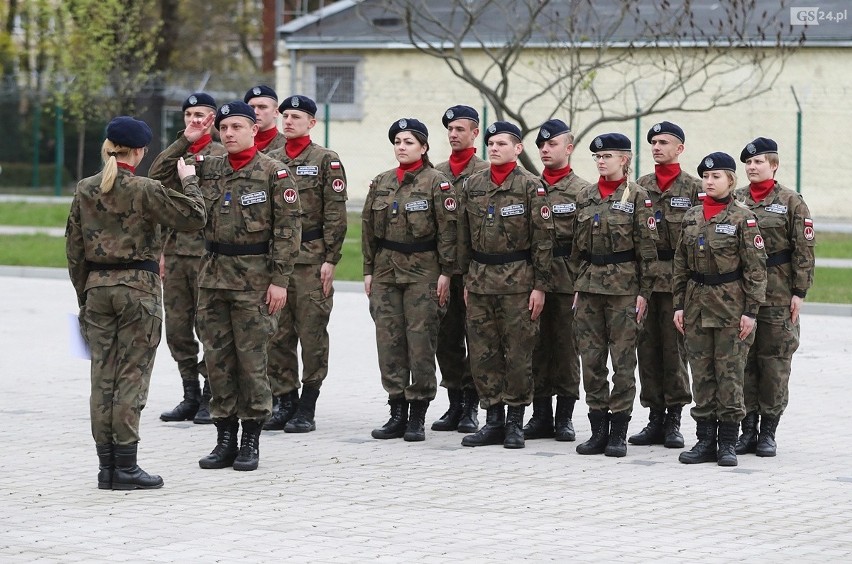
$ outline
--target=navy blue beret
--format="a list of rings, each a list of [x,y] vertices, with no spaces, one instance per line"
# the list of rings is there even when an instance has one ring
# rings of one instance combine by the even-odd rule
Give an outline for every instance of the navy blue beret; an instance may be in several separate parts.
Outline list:
[[[618,133],[607,133],[595,137],[590,144],[590,150],[593,152],[597,152],[605,150],[631,151],[631,142],[629,138],[622,134]]]
[[[492,136],[503,133],[506,133],[516,137],[519,142],[522,141],[522,134],[520,129],[515,125],[511,123],[502,121],[498,121],[493,123],[487,127],[484,136],[484,141],[487,143]]]
[[[728,154],[721,152],[715,152],[706,156],[697,167],[698,174],[701,176],[706,171],[712,171],[727,170],[732,172],[736,172],[736,167],[735,160]]]
[[[241,116],[250,119],[252,123],[256,123],[256,115],[253,108],[246,103],[238,100],[222,105],[218,110],[215,119],[214,125],[218,129],[221,121],[226,118],[237,116]]]
[[[459,119],[468,119],[478,125],[479,121],[479,116],[477,111],[473,107],[462,105],[457,105],[451,107],[446,110],[442,118],[442,122],[445,128],[449,128],[449,123]]]
[[[758,137],[748,144],[746,146],[742,151],[740,157],[741,162],[745,162],[750,158],[754,156],[769,153],[778,153],[778,148],[777,143],[771,139],[763,137]]]
[[[252,88],[247,91],[244,97],[244,102],[248,103],[252,99],[256,97],[267,97],[272,99],[276,101],[278,100],[277,95],[274,89],[266,85],[261,84],[256,86]]]
[[[654,136],[661,134],[669,134],[679,139],[683,144],[685,141],[685,135],[681,127],[673,123],[667,121],[663,121],[653,125],[648,131],[647,138],[648,143],[651,143]]]
[[[106,127],[106,138],[116,145],[131,148],[140,148],[145,147],[152,141],[152,132],[149,126],[144,121],[128,116],[119,116],[112,119]]]
[[[564,121],[557,119],[551,119],[541,124],[535,143],[540,148],[549,139],[570,132],[570,128]]]
[[[398,133],[405,131],[417,132],[427,139],[428,139],[428,130],[425,124],[414,118],[401,118],[393,123],[390,127],[388,134],[389,139],[393,145],[395,138]]]
[[[203,92],[192,93],[183,103],[181,111],[185,111],[191,107],[208,107],[214,110],[217,110],[217,104],[212,96]]]
[[[317,105],[311,98],[301,95],[294,95],[287,98],[285,98],[278,108],[282,114],[285,110],[292,109],[299,110],[309,114],[313,117],[316,117]]]

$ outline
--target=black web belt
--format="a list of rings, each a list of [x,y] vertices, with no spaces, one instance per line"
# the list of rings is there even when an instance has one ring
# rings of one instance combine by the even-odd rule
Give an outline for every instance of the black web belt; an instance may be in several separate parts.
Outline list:
[[[553,248],[552,255],[554,257],[566,257],[570,256],[571,252],[571,244],[566,246],[558,246]]]
[[[269,241],[253,244],[237,244],[221,243],[210,241],[205,241],[205,250],[214,254],[219,254],[227,256],[256,255],[262,255],[267,253],[269,249]]]
[[[628,262],[636,260],[635,250],[631,249],[630,250],[613,253],[612,254],[600,255],[591,254],[585,251],[581,252],[581,259],[595,265],[599,266],[611,264],[616,264]]]
[[[324,231],[322,227],[302,232],[301,237],[301,243],[308,242],[320,239],[324,236]]]
[[[691,279],[699,284],[706,285],[719,285],[735,281],[741,279],[743,274],[741,269],[739,269],[734,271],[720,274],[703,274],[695,272],[691,272],[690,275]]]
[[[480,264],[491,265],[500,265],[523,261],[531,262],[531,251],[528,249],[524,250],[507,253],[495,254],[482,253],[477,251],[472,251],[472,259]]]
[[[414,243],[406,243],[393,241],[379,238],[377,242],[378,247],[408,254],[431,251],[437,251],[437,242],[435,239],[426,241]]]
[[[670,261],[674,259],[675,254],[674,250],[668,249],[658,249],[657,252],[658,260],[665,261]]]
[[[776,266],[792,262],[792,251],[788,249],[786,250],[770,254],[767,256],[766,265],[768,267]]]
[[[155,274],[159,276],[160,271],[158,262],[153,260],[140,260],[138,261],[134,261],[122,263],[96,263],[87,261],[87,265],[90,270],[144,270]]]

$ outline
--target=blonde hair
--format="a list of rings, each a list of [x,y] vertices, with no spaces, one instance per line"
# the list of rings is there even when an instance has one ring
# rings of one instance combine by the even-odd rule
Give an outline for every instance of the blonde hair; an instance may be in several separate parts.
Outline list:
[[[620,201],[622,204],[627,202],[630,194],[630,187],[629,174],[631,169],[632,157],[633,156],[631,151],[614,151],[615,154],[619,154],[627,159],[625,163],[622,168],[623,170],[624,177],[626,180],[626,186]]]
[[[102,193],[108,193],[113,187],[117,174],[118,170],[116,157],[120,155],[129,155],[134,149],[115,144],[110,139],[105,139],[101,148],[101,157],[104,164],[100,186]]]

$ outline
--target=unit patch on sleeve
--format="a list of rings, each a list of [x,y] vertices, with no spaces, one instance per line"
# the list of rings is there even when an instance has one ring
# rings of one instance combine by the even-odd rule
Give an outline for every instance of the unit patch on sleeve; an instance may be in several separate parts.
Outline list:
[[[334,179],[332,182],[332,189],[336,192],[342,192],[345,188],[345,182],[341,179]]]
[[[261,191],[259,192],[255,192],[243,195],[240,198],[240,202],[242,206],[246,206],[254,204],[266,202],[267,200],[267,195],[265,191]]]
[[[284,192],[283,196],[285,201],[290,204],[296,202],[298,194],[295,190],[291,188],[287,188]]]
[[[540,212],[542,219],[546,220],[550,219],[551,215],[551,211],[549,207],[547,206],[543,206],[540,208]]]
[[[318,166],[303,165],[296,167],[296,175],[301,175],[318,176]]]
[[[455,211],[457,206],[456,200],[455,199],[451,197],[447,197],[444,201],[444,206],[447,211]]]
[[[763,249],[764,247],[764,241],[761,235],[757,234],[759,235],[755,235],[754,240],[754,247],[758,249]]]

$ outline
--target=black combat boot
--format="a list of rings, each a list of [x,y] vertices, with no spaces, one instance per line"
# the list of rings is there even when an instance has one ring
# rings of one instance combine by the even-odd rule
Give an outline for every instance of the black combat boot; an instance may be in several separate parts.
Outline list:
[[[183,399],[173,410],[161,413],[160,418],[163,421],[189,421],[193,420],[199,408],[201,399],[201,389],[196,376],[195,379],[182,379],[184,394]]]
[[[552,438],[555,436],[553,412],[552,397],[548,396],[533,399],[533,413],[531,418],[523,428],[523,435],[525,439],[532,439]]]
[[[410,442],[417,442],[425,440],[425,417],[429,405],[429,401],[421,400],[414,400],[410,402],[410,411],[407,426],[403,436],[404,440]]]
[[[212,424],[213,420],[209,410],[209,406],[212,395],[209,384],[209,380],[205,378],[202,390],[199,408],[194,417],[193,422],[195,424]]]
[[[780,417],[773,418],[765,415],[760,418],[760,430],[755,451],[756,455],[760,457],[772,457],[776,456],[776,447],[775,434]]]
[[[581,444],[576,447],[576,452],[583,455],[603,454],[609,441],[609,415],[607,411],[601,410],[591,410],[588,415],[591,427],[592,435],[587,441]]]
[[[475,433],[479,428],[478,414],[479,406],[479,397],[475,387],[465,388],[462,392],[462,416],[459,422],[457,430],[460,433]]]
[[[665,440],[664,421],[666,415],[665,410],[650,409],[648,424],[638,433],[630,437],[628,440],[630,444],[642,446],[664,444]]]
[[[694,464],[710,462],[717,462],[717,457],[716,444],[717,439],[716,428],[717,424],[716,420],[696,420],[696,434],[698,441],[690,451],[684,451],[679,454],[679,462],[687,464]]]
[[[263,430],[284,430],[286,425],[295,414],[298,408],[299,402],[298,390],[295,389],[281,396],[273,397],[273,411],[270,418],[263,426]]]
[[[110,443],[96,445],[96,449],[99,461],[98,488],[107,490],[112,489],[112,483],[115,463],[114,456],[114,445]]]
[[[556,412],[555,419],[555,439],[558,441],[565,441],[572,442],[576,440],[576,435],[572,420],[575,400],[566,396],[557,396]]]
[[[298,406],[295,413],[285,426],[284,431],[288,433],[306,433],[316,430],[315,417],[315,408],[317,399],[320,393],[320,389],[312,386],[304,386],[298,402]]]
[[[525,409],[525,406],[521,405],[519,406],[508,406],[506,420],[504,430],[505,435],[503,444],[504,448],[511,449],[519,449],[525,447],[525,434],[526,428],[522,428]]]
[[[258,469],[259,459],[259,439],[262,429],[262,422],[254,420],[242,420],[242,433],[239,452],[233,463],[233,469],[237,471],[252,471]]]
[[[462,440],[462,445],[471,447],[503,444],[505,437],[505,406],[502,402],[488,407],[486,413],[486,423],[480,430],[475,433],[467,435]]]
[[[735,422],[720,422],[718,424],[718,441],[717,464],[720,466],[737,466],[737,456],[735,450],[739,425]]]
[[[610,432],[607,445],[604,452],[605,456],[612,457],[624,457],[627,453],[627,430],[631,417],[629,413],[625,411],[611,414],[610,419]]]
[[[220,469],[232,466],[238,453],[238,441],[239,421],[233,416],[228,418],[215,421],[215,425],[217,429],[217,444],[209,455],[199,460],[199,466],[203,469]]]
[[[150,475],[137,465],[137,451],[138,443],[134,443],[129,445],[114,445],[115,467],[112,480],[112,490],[154,489],[162,487],[164,483],[161,477],[157,475]]]
[[[463,414],[463,409],[462,404],[463,394],[462,390],[447,389],[447,393],[449,400],[449,408],[440,418],[432,423],[431,429],[435,431],[456,431]]]
[[[758,429],[757,431],[759,416],[757,411],[747,413],[741,423],[742,433],[736,443],[735,450],[737,455],[752,453],[756,452],[758,441]]]
[[[383,427],[371,430],[371,437],[378,439],[390,439],[403,437],[406,431],[408,420],[408,403],[404,398],[388,400],[390,408],[390,417]]]
[[[667,411],[664,422],[664,431],[665,439],[664,446],[667,448],[684,448],[684,437],[680,431],[682,406],[672,406],[667,408]]]

